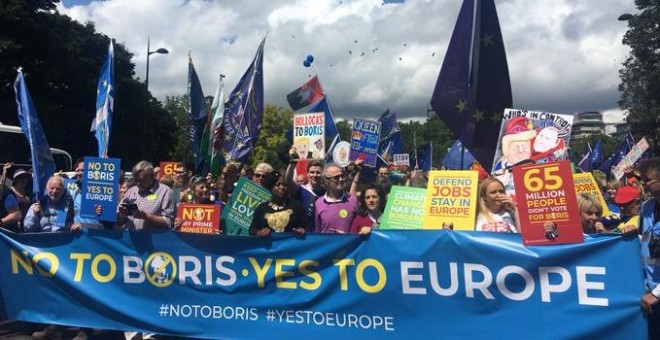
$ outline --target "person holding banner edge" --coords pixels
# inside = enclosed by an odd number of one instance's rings
[[[648,323],[649,339],[660,339],[660,333],[660,282],[660,158],[655,157],[640,166],[640,172],[645,189],[652,195],[652,198],[642,204],[640,214],[639,229],[630,229],[623,235],[636,235],[639,233],[641,237],[641,254],[644,266],[645,291],[640,300],[641,307],[648,317]]]
[[[344,189],[344,182],[347,177],[339,166],[333,163],[330,163],[325,166],[323,173],[323,181],[326,192],[324,196],[317,199],[315,204],[316,216],[315,231],[319,233],[346,233],[350,232],[350,227],[358,209],[358,202],[356,196],[346,192]]]
[[[380,219],[384,209],[384,196],[377,186],[374,184],[367,184],[361,191],[358,197],[359,205],[359,209],[357,214],[353,220],[351,225],[350,232],[366,235],[371,233],[372,229],[377,229],[380,223]]]
[[[299,236],[304,235],[307,231],[307,227],[306,220],[302,205],[296,200],[290,198],[287,187],[285,183],[285,177],[284,173],[276,172],[272,172],[263,177],[263,187],[271,191],[272,195],[270,200],[261,204],[255,209],[252,221],[249,230],[250,235],[261,237],[267,237],[273,232],[292,232]]]
[[[80,229],[80,224],[74,223],[74,211],[73,200],[66,191],[63,178],[58,176],[53,176],[49,178],[46,187],[46,196],[41,200],[33,203],[24,219],[24,227],[26,232],[50,232],[76,230]]]
[[[210,192],[208,183],[207,179],[199,175],[194,175],[190,180],[189,186],[188,186],[191,193],[191,198],[185,203],[196,204],[215,204],[210,199]],[[176,217],[174,221],[174,226],[175,230],[179,230],[184,221]],[[219,232],[222,233],[222,230]]]

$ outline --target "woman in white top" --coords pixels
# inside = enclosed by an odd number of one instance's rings
[[[479,195],[478,201],[477,218],[475,230],[480,231],[499,232],[520,233],[518,211],[515,204],[505,192],[503,183],[499,180],[493,177],[489,177],[480,183],[478,191]]]

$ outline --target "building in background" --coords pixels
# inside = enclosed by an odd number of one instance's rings
[[[585,112],[580,112],[575,114],[572,129],[572,139],[579,139],[590,135],[597,134],[604,134],[606,125],[603,120],[603,116],[601,112],[595,111],[589,111]]]

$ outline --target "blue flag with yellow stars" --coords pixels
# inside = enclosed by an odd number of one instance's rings
[[[433,109],[485,169],[492,168],[503,110],[512,106],[512,96],[507,61],[494,0],[464,0],[440,72],[431,101]]]
[[[263,51],[266,38],[264,37],[252,62],[228,98],[225,105],[224,118],[224,124],[225,132],[223,145],[223,149],[225,153],[225,158],[227,162],[247,162],[252,152],[261,128],[263,115]]]
[[[109,141],[112,124],[112,116],[114,105],[114,51],[113,42],[110,41],[107,56],[102,67],[97,86],[96,115],[92,123],[91,131],[95,132],[95,136],[98,142],[98,156],[102,158],[108,158]]]
[[[19,67],[17,76],[14,84],[14,88],[16,96],[17,112],[21,128],[30,146],[33,174],[33,192],[36,199],[41,198],[44,193],[49,177],[53,175],[55,171],[55,166],[52,154],[31,97],[21,69]]]

